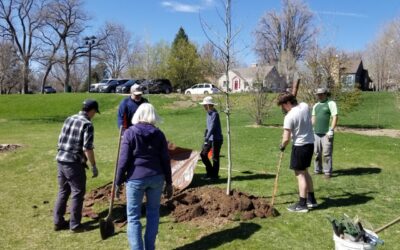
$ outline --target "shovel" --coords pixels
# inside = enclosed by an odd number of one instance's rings
[[[283,150],[280,154],[280,155],[277,167],[277,172],[275,177],[273,193],[272,196],[270,206],[267,212],[267,215],[271,215],[274,217],[279,215],[279,212],[276,210],[275,210],[273,206],[274,206],[275,197],[277,192],[279,175],[280,170],[283,157],[284,153]]]
[[[114,203],[115,189],[115,183],[118,164],[119,158],[120,148],[122,133],[122,126],[121,126],[119,134],[119,140],[118,144],[117,157],[115,167],[114,174],[111,191],[111,199],[109,207],[108,216],[104,219],[100,219],[99,226],[100,226],[100,230],[101,238],[104,240],[111,236],[115,233],[115,229],[114,224],[112,218],[112,211]]]
[[[400,221],[400,217],[397,218],[390,222],[386,224],[375,230],[374,229],[374,233],[378,233],[391,226]]]

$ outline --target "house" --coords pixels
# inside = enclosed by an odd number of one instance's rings
[[[279,74],[275,66],[260,66],[255,65],[245,68],[236,68],[229,71],[229,89],[233,92],[247,92],[253,89],[257,89],[256,82],[262,82],[262,89],[273,92],[279,92],[286,89],[287,85],[283,78]],[[224,73],[218,80],[218,87],[222,89],[226,89],[227,87],[226,75]]]
[[[342,85],[343,89],[350,90],[355,88],[356,87],[363,91],[368,91],[372,90],[372,81],[370,77],[369,78],[368,70],[364,69],[362,60],[357,59],[359,60],[351,60],[341,66],[340,71],[340,81]]]

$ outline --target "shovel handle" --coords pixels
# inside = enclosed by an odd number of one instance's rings
[[[378,233],[391,226],[396,223],[400,221],[400,217],[399,217],[394,220],[390,222],[375,230],[373,231],[376,233]]]
[[[119,159],[120,150],[121,140],[122,136],[123,126],[120,127],[119,136],[118,147],[116,161],[114,172],[114,174],[111,191],[111,199],[109,207],[109,211],[107,217],[107,218],[111,215],[114,203],[115,189],[115,184],[117,171]]]
[[[277,167],[277,172],[275,177],[273,193],[271,201],[270,208],[271,210],[273,207],[275,198],[277,191],[279,175],[280,170],[283,157],[284,154],[283,150],[280,154],[280,155]]]

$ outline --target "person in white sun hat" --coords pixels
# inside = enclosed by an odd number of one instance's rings
[[[219,115],[217,111],[214,106],[217,105],[213,100],[212,96],[206,96],[200,104],[202,105],[207,113],[206,120],[206,125],[207,127],[204,134],[204,143],[200,154],[202,161],[206,168],[206,174],[202,179],[209,180],[216,180],[219,178],[220,154],[220,150],[223,143],[223,138],[220,120]],[[212,148],[212,164],[209,159],[208,154]]]

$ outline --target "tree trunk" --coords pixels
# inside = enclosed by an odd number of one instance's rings
[[[25,59],[23,69],[23,80],[22,93],[27,94],[29,91],[28,87],[29,83],[29,59]]]
[[[48,76],[50,73],[52,66],[48,66],[46,69],[45,73],[42,79],[41,89],[41,93],[44,94],[44,88],[46,84]]]

